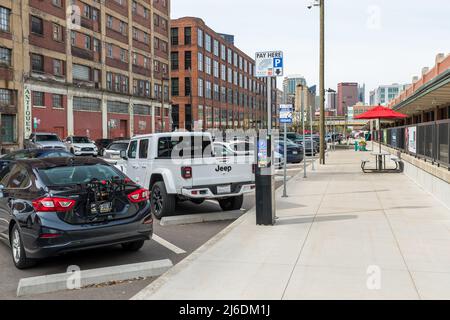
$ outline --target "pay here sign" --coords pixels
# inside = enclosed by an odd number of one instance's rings
[[[281,51],[270,51],[266,52],[260,52],[256,53],[255,61],[255,65],[256,69],[255,74],[256,77],[272,77],[283,76],[284,71],[284,67],[283,52]]]

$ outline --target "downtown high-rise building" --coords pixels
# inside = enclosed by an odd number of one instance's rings
[[[393,84],[389,85],[381,85],[375,89],[370,92],[370,105],[386,105],[391,101],[397,97],[400,93],[408,87],[408,85],[406,84]]]
[[[339,83],[338,85],[337,100],[336,105],[337,103],[337,116],[344,116],[347,112],[347,108],[353,106],[359,102],[359,88],[358,83],[350,83],[347,82],[343,83]]]
[[[306,86],[307,84],[306,80],[303,76],[299,75],[292,75],[284,78],[283,82],[283,86],[284,98],[285,102],[289,104],[293,104],[295,102],[295,98],[297,90],[296,87],[299,85]]]

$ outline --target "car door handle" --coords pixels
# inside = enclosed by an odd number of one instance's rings
[[[139,169],[139,166],[133,165],[133,167],[132,165],[133,169]]]
[[[142,166],[142,169],[147,169],[147,166]]]

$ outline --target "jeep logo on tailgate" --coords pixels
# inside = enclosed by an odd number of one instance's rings
[[[227,173],[232,171],[232,167],[230,166],[221,166],[219,164],[215,170],[216,172],[220,172]]]

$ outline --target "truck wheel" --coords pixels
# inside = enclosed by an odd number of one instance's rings
[[[19,269],[26,269],[31,267],[35,265],[37,262],[26,257],[26,253],[23,244],[22,240],[22,236],[19,228],[16,224],[11,231],[10,238],[11,251],[14,264]]]
[[[229,198],[219,200],[219,204],[223,211],[229,211],[238,210],[242,208],[244,196],[242,195],[240,196]]]
[[[175,196],[168,194],[165,186],[163,182],[158,182],[153,185],[151,195],[151,208],[152,212],[156,218],[160,220],[163,217],[172,215],[175,212],[176,202]]]

